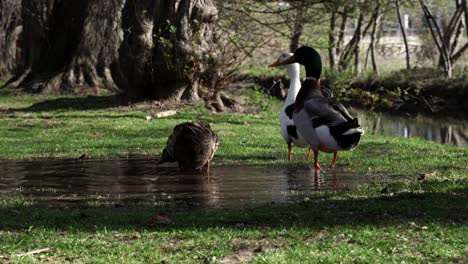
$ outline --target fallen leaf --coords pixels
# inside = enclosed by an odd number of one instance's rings
[[[159,212],[154,215],[153,216],[150,221],[150,225],[169,225],[171,222],[171,220],[169,216],[164,212]]]
[[[158,118],[170,116],[175,115],[177,112],[174,110],[167,110],[169,111],[160,112],[155,115],[156,118]]]
[[[434,177],[438,175],[438,172],[436,171],[428,173],[423,173],[419,174],[418,179],[420,181],[424,181]]]

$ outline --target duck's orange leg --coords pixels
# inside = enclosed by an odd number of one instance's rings
[[[288,144],[288,160],[291,161],[292,160],[291,153],[291,149],[292,147],[290,141]]]
[[[334,154],[332,162],[330,166],[328,167],[333,169],[336,168],[336,163],[338,155],[338,151],[335,151]]]
[[[314,166],[316,170],[320,170],[320,166],[318,162],[318,150],[314,150]]]
[[[309,160],[311,156],[312,149],[309,147],[307,155],[307,160]]]

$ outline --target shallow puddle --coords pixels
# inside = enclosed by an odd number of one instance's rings
[[[0,196],[21,196],[33,199],[38,202],[53,205],[75,205],[99,202],[123,204],[141,201],[158,203],[163,202],[174,202],[179,206],[203,208],[234,208],[259,204],[278,203],[285,203],[302,199],[309,193],[315,191],[333,191],[350,189],[364,183],[383,180],[379,175],[359,174],[338,169],[334,174],[329,170],[322,170],[316,178],[314,172],[306,167],[250,166],[213,166],[208,180],[206,174],[181,173],[176,166],[156,166],[154,159],[117,159],[113,160],[74,160],[0,161]]]

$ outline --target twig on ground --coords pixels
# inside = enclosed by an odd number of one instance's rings
[[[42,248],[44,249],[39,249],[31,251],[24,253],[16,254],[15,257],[19,257],[31,255],[42,253],[50,252],[53,249],[49,248]]]

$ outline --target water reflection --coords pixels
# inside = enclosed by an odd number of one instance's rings
[[[18,194],[31,198],[39,202],[50,204],[87,203],[98,200],[114,203],[128,203],[137,201],[156,202],[174,202],[180,206],[210,208],[228,208],[270,203],[285,203],[299,199],[312,191],[334,191],[352,188],[363,183],[373,181],[372,176],[343,171],[338,171],[334,174],[326,170],[322,171],[318,176],[314,178],[314,172],[306,168],[287,168],[264,166],[233,166],[213,167],[211,173],[211,180],[207,179],[205,174],[182,173],[175,167],[156,166],[154,160],[142,159],[121,159],[117,160],[94,160],[6,161],[0,162],[0,195],[4,197],[9,195]]]
[[[418,137],[444,144],[451,144],[459,146],[468,146],[468,123],[464,122],[454,123],[437,121],[421,118],[408,118],[385,115],[379,115],[362,113],[358,115],[363,127],[366,129],[366,133],[393,136],[398,136],[407,138],[412,137]]]

